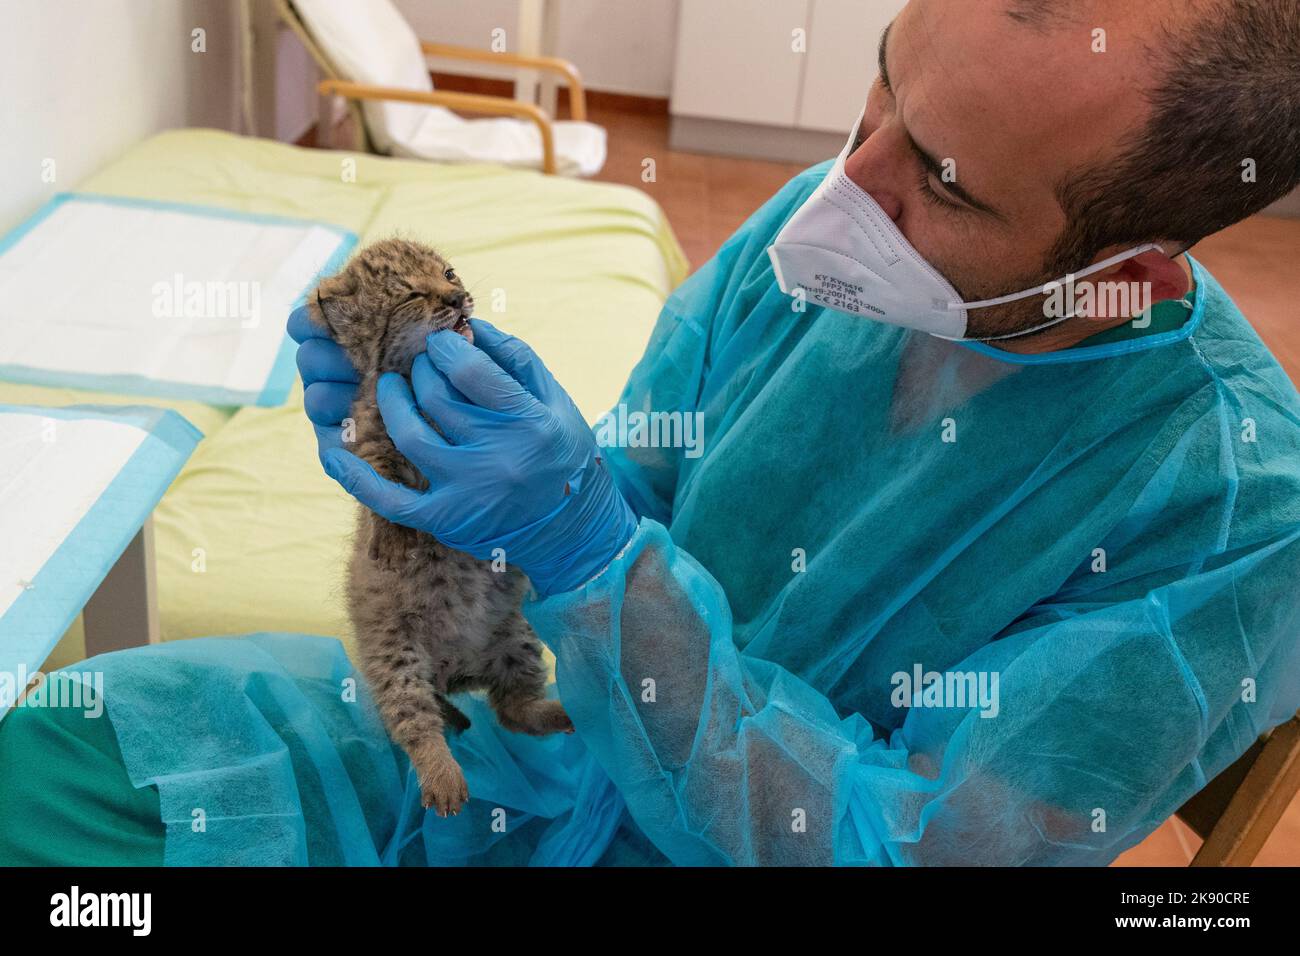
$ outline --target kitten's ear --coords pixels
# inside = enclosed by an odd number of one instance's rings
[[[324,296],[319,286],[309,300],[309,314],[317,321],[330,333],[331,337],[336,337],[336,331],[333,324],[330,320],[328,310],[328,299]]]
[[[331,320],[331,300],[348,297],[356,293],[359,284],[355,276],[349,270],[321,281],[314,292],[309,298],[310,311],[334,337],[337,331],[335,325]]]
[[[317,291],[326,299],[344,298],[348,295],[355,295],[360,290],[361,282],[357,277],[355,269],[347,268],[342,272],[328,278],[322,278],[321,284],[317,286]]]

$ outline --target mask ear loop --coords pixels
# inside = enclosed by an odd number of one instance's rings
[[[953,302],[948,304],[949,311],[966,310],[996,306],[1040,295],[1051,294],[1053,286],[1062,286],[1067,284],[1060,280],[1054,280],[1040,286],[1017,293],[975,302]],[[1157,244],[1145,244],[1123,253],[1117,254],[1078,272],[1071,273],[1064,278],[1068,280],[1077,280],[1099,273],[1112,266],[1131,259],[1150,251],[1158,251],[1164,254],[1163,248]]]
[[[1185,295],[1178,300],[1178,304],[1184,307],[1187,311],[1192,312],[1195,308],[1195,304]],[[1170,256],[1171,259],[1186,255],[1190,251],[1191,245],[1184,247],[1178,252]]]
[[[1135,257],[1149,251],[1158,251],[1172,259],[1185,254],[1190,250],[1189,246],[1174,254],[1168,254],[1160,244],[1151,243],[1109,258],[1067,278],[1079,279],[1097,273],[1111,266]],[[1020,293],[974,303],[948,303],[948,309],[953,310],[988,307],[1051,292],[1052,285],[1059,285],[1059,282],[1049,282],[1040,288]],[[953,341],[967,341],[992,342],[1027,336],[1062,323],[1077,316],[1073,313],[1025,330],[992,337],[968,338],[952,338],[945,336],[935,336]],[[1194,311],[1195,305],[1185,295],[1177,302],[1189,311]]]

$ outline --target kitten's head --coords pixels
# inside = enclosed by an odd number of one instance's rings
[[[361,249],[340,273],[323,280],[307,299],[312,318],[326,328],[363,375],[369,372],[395,371],[409,375],[414,358],[425,350],[426,335],[440,329],[452,329],[473,341],[468,321],[475,303],[450,265],[431,247],[403,239],[386,239]]]

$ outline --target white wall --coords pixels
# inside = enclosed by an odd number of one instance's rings
[[[77,182],[156,130],[184,126],[238,127],[238,31],[233,0],[0,0],[0,211],[0,231],[13,226],[54,193],[75,188]],[[207,53],[191,53],[191,30],[205,28]],[[41,181],[45,160],[54,160],[55,182]]]
[[[559,0],[558,43],[554,54],[572,60],[578,67],[586,84],[592,89],[666,98],[671,90],[678,0]],[[490,49],[493,28],[504,28],[509,51],[519,50],[515,30],[518,18],[518,0],[393,0],[420,38]],[[434,65],[446,71],[505,77],[513,74],[461,64],[452,68],[446,60]]]
[[[261,126],[257,131],[260,135],[273,136],[283,142],[295,142],[318,121],[319,103],[316,86],[321,78],[318,69],[304,46],[289,28],[281,26],[277,29],[274,56],[275,114],[273,131]],[[343,101],[338,101],[334,106],[341,116],[344,109]]]

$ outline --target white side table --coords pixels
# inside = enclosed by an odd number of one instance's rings
[[[62,408],[0,405],[0,614],[0,716],[10,707],[39,670],[64,633],[84,608],[87,656],[159,640],[151,516],[153,509],[203,436],[177,412],[145,406],[70,406]]]

